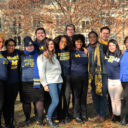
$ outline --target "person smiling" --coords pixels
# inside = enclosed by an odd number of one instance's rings
[[[1,33],[0,36],[0,128],[2,128],[1,123],[1,119],[3,108],[4,103],[5,89],[5,83],[7,79],[7,72],[8,60],[2,55],[2,51],[1,51],[3,47],[4,43],[4,37]]]
[[[55,110],[59,103],[59,96],[61,91],[63,80],[61,76],[61,72],[62,73],[60,64],[55,54],[55,48],[54,41],[51,39],[47,39],[45,42],[45,49],[48,55],[48,57],[45,57],[43,54],[39,56],[37,61],[38,65],[39,73],[40,77],[40,81],[43,86],[45,91],[49,92],[51,99],[51,103],[48,109],[48,111],[46,117],[47,125],[49,126],[56,127],[57,125],[58,124],[54,123],[53,118],[53,114],[55,111]]]
[[[91,31],[88,35],[89,39],[88,56],[88,64],[89,82],[89,86],[93,89],[91,90],[92,96],[92,97],[97,116],[95,117],[95,121],[101,122],[105,121],[106,111],[107,99],[106,101],[107,85],[107,77],[106,70],[104,62],[106,50],[106,46],[99,43],[98,40],[98,35],[95,31]]]
[[[13,128],[14,127],[13,123],[14,119],[14,106],[17,95],[19,90],[20,76],[20,57],[22,53],[22,52],[16,49],[15,50],[16,45],[16,41],[10,38],[11,39],[9,39],[5,41],[5,45],[7,50],[3,52],[3,56],[6,57],[9,63],[8,66],[8,75],[6,84],[5,88],[6,92],[5,98],[4,109],[3,115],[4,113],[5,124],[8,128],[9,127]]]
[[[70,67],[71,69],[70,62],[70,54],[71,46],[71,42],[68,36],[66,35],[61,35],[59,36],[54,39],[56,46],[56,54],[61,66],[62,71],[63,83],[62,89],[61,91],[60,102],[58,108],[57,115],[59,116],[57,116],[60,122],[61,121],[63,123],[69,123],[71,121],[70,117],[71,119],[69,112],[70,95],[71,90],[70,77]]]
[[[44,51],[44,42],[46,38],[47,40],[46,33],[46,32],[44,28],[40,27],[41,28],[37,28],[35,32],[36,40],[34,42],[34,46],[35,44],[37,51],[38,49],[39,54],[42,54]]]
[[[71,53],[71,83],[73,92],[74,100],[74,115],[75,121],[79,123],[83,123],[83,121],[88,121],[87,112],[87,106],[86,108],[88,85],[88,55],[86,54],[85,53],[83,49],[85,46],[85,37],[83,35],[79,34],[75,35],[74,35],[72,39],[73,43],[73,51]]]
[[[37,64],[37,60],[38,54],[34,46],[34,44],[32,40],[29,36],[26,36],[24,39],[24,46],[25,48],[24,53],[21,57],[21,79],[22,85],[21,96],[21,100],[23,104],[23,110],[26,118],[25,122],[27,126],[28,125],[31,123],[30,117],[31,111],[31,102],[34,102],[35,104],[36,109],[37,113],[37,123],[42,126],[43,124],[43,104],[44,98],[42,86],[41,87],[39,76]]]
[[[114,116],[112,120],[112,121],[116,122],[114,121],[120,121],[121,109],[121,95],[123,90],[120,79],[120,66],[121,54],[121,50],[120,52],[119,47],[117,41],[113,39],[109,40],[108,44],[108,48],[105,58],[105,64],[108,77],[108,92],[109,92],[112,104],[112,111]]]

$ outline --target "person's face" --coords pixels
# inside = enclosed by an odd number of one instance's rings
[[[75,42],[75,46],[76,50],[81,50],[81,49],[83,45],[82,41],[80,40],[76,40]]]
[[[89,41],[91,45],[95,45],[98,40],[98,39],[95,33],[91,33],[89,36]]]
[[[115,44],[110,42],[108,48],[111,53],[115,53],[116,49],[116,45]]]
[[[4,42],[2,38],[0,38],[0,49],[2,49],[3,48],[3,44]]]
[[[63,48],[64,50],[67,45],[67,41],[65,37],[62,37],[59,43],[59,49],[63,50]]]
[[[51,53],[54,49],[54,42],[52,41],[50,41],[48,45],[48,49]]]
[[[8,42],[8,43],[6,47],[9,54],[10,52],[10,54],[14,52],[15,48],[15,43],[12,41]]]
[[[73,36],[75,32],[73,27],[69,26],[68,28],[67,26],[67,31],[66,32],[68,37],[72,37]]]
[[[36,36],[37,40],[41,41],[45,39],[46,35],[43,30],[39,30],[36,32]]]
[[[108,41],[110,34],[109,30],[105,29],[103,29],[101,33],[100,31],[100,36],[103,41]]]
[[[128,38],[125,43],[126,48],[128,51]]]
[[[34,45],[29,45],[31,46],[27,46],[26,45],[25,50],[30,52],[34,51]]]

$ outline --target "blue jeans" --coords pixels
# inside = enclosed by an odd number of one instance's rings
[[[51,103],[48,109],[47,116],[48,119],[52,119],[53,114],[55,110],[59,103],[59,96],[61,91],[62,85],[61,83],[54,83],[52,84],[48,84],[49,92],[51,99]]]
[[[103,95],[101,96],[97,95],[95,91],[95,82],[93,79],[92,84],[92,93],[91,91],[92,95],[93,103],[96,110],[96,114],[102,116],[100,117],[105,117],[106,115],[107,100],[106,98],[107,90],[107,75],[102,75],[102,85],[103,83],[102,91]]]

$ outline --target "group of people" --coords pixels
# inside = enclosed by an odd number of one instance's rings
[[[110,35],[110,31],[109,27],[105,26],[100,29],[100,41],[98,35],[95,31],[90,31],[88,35],[89,43],[87,46],[84,35],[80,34],[75,34],[75,27],[72,23],[66,26],[66,35],[60,35],[53,39],[46,37],[46,32],[44,28],[37,28],[35,32],[36,40],[34,41],[28,36],[25,37],[23,41],[24,45],[24,51],[22,51],[15,49],[16,41],[10,38],[10,39],[5,40],[3,35],[0,35],[0,71],[1,69],[0,76],[0,128],[2,128],[1,121],[2,113],[4,118],[6,128],[15,128],[14,123],[14,107],[16,99],[18,92],[20,93],[20,99],[22,103],[24,113],[26,118],[25,123],[27,125],[31,124],[31,103],[33,103],[34,107],[35,120],[37,121],[39,125],[43,126],[44,124],[43,120],[45,115],[47,125],[52,127],[56,127],[59,125],[54,121],[58,119],[60,123],[68,123],[74,118],[77,123],[83,123],[88,121],[87,110],[87,96],[88,88],[91,88],[92,97],[94,105],[96,112],[96,116],[94,120],[98,122],[104,122],[106,118],[106,114],[107,100],[109,104],[109,111],[111,115],[113,121],[121,121],[121,125],[126,125],[126,121],[128,113],[127,106],[128,108],[128,92],[127,94],[128,86],[128,37],[125,38],[124,43],[126,47],[126,51],[120,51],[117,40],[112,39],[108,40]],[[69,112],[69,105],[71,100],[71,93],[72,97],[73,115]],[[121,95],[124,90],[123,101],[121,103]],[[5,45],[6,49],[5,51],[2,51],[2,47]]]

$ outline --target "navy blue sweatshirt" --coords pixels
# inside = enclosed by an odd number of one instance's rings
[[[87,54],[84,53],[84,51],[80,51],[76,50],[72,52],[71,53],[71,75],[74,76],[87,76],[88,74],[88,58]]]
[[[109,79],[120,79],[120,62],[121,56],[119,57],[115,57],[115,55],[111,53],[109,56],[109,58],[105,57],[105,61],[106,71]]]
[[[38,52],[38,54],[42,54],[44,51],[44,41],[48,38],[45,38],[40,44],[37,40],[37,38],[34,42],[35,47]]]
[[[34,76],[34,60],[33,55],[27,55],[25,54],[21,56],[21,72],[22,70],[21,81],[24,82],[33,82]]]
[[[7,72],[8,60],[3,56],[1,50],[0,53],[0,80],[7,80]]]
[[[4,51],[3,54],[6,59],[7,57],[8,63],[9,61],[8,68],[8,74],[7,83],[11,84],[16,83],[20,81],[20,57],[22,53],[22,52],[16,49],[12,54],[9,54],[8,51]]]
[[[56,50],[57,57],[60,63],[62,71],[62,76],[69,76],[70,74],[70,52],[66,50],[58,50],[60,49]]]

